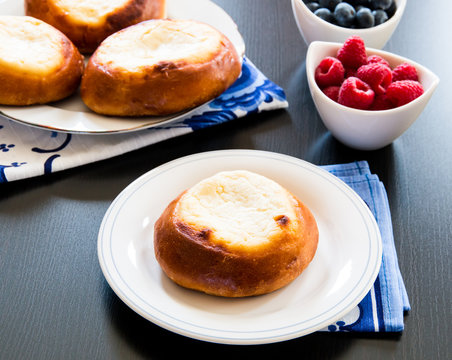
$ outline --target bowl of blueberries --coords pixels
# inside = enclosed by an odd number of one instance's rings
[[[302,36],[308,45],[314,41],[339,42],[343,42],[352,35],[357,35],[361,37],[369,47],[380,49],[384,46],[391,36],[399,23],[406,6],[406,0],[291,0],[293,12],[298,28]]]

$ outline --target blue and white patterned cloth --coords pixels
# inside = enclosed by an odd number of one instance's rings
[[[126,134],[90,135],[59,133],[48,130],[29,127],[8,120],[0,116],[0,183],[43,175],[75,167],[116,156],[164,140],[214,125],[241,118],[249,114],[277,109],[286,108],[288,104],[283,90],[263,75],[248,58],[244,58],[241,76],[228,90],[216,99],[202,107],[189,117],[168,125]]]
[[[355,309],[342,319],[322,330],[324,331],[337,332],[401,332],[404,328],[404,314],[411,309],[404,283],[400,271],[394,242],[390,210],[387,195],[383,184],[375,174],[371,174],[368,163],[363,161],[353,163],[323,166],[323,168],[338,177],[351,187],[366,203],[375,217],[381,233],[383,250],[382,262],[379,274],[371,290]]]

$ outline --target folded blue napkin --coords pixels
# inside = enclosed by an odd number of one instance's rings
[[[371,174],[368,163],[363,161],[346,164],[322,166],[323,168],[338,177],[352,188],[366,203],[375,217],[381,233],[383,250],[382,262],[379,274],[372,288],[358,306],[342,319],[329,326],[321,331],[340,332],[401,332],[404,328],[404,313],[410,310],[410,306],[407,294],[400,271],[394,242],[389,205],[386,192],[383,184],[375,174]]]
[[[8,120],[0,115],[0,183],[12,181],[47,174],[109,158],[164,140],[214,125],[244,117],[249,114],[288,107],[287,101],[283,90],[263,75],[249,59],[245,57],[243,63],[241,76],[227,91],[211,102],[203,106],[195,112],[177,122],[167,125],[125,134],[91,135],[60,133],[44,129],[34,128]]]

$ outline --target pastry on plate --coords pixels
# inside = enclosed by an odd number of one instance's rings
[[[215,295],[227,297],[240,297],[266,294],[287,285],[300,275],[314,257],[317,248],[319,232],[312,212],[292,194],[273,180],[253,172],[242,170],[221,172],[201,181],[181,194],[170,203],[156,222],[154,228],[154,247],[156,258],[164,272],[176,283],[184,287]]]
[[[80,0],[76,1],[72,0],[25,0],[25,14],[31,16],[38,18],[52,25],[60,30],[68,36],[79,49],[83,53],[90,53],[94,51],[101,42],[108,36],[119,30],[142,21],[152,19],[162,18],[166,16],[166,0]]]
[[[86,105],[96,113],[117,116],[159,116],[173,114],[196,107],[220,95],[237,79],[241,71],[241,61],[234,46],[226,36],[207,24],[190,20],[171,20],[165,19],[145,21],[122,30],[105,39],[90,59],[82,79],[81,96]]]
[[[79,85],[84,66],[83,57],[71,41],[60,31],[40,20],[26,16],[0,16],[0,104],[7,105],[27,105],[48,103],[65,98],[75,92]]]

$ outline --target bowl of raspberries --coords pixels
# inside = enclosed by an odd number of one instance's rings
[[[302,36],[308,45],[313,41],[339,42],[343,42],[352,35],[357,35],[361,37],[369,47],[380,49],[385,45],[398,25],[406,7],[406,0],[291,0],[293,13],[295,19],[299,30]]]
[[[312,42],[308,48],[306,59],[306,68],[308,84],[314,103],[323,122],[334,137],[349,147],[361,150],[375,150],[390,144],[407,130],[424,109],[434,92],[440,79],[430,70],[419,64],[397,55],[380,50],[366,47],[363,39],[354,34],[343,43]]]

